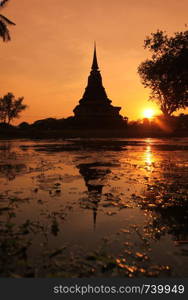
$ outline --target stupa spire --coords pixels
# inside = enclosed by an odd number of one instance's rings
[[[98,70],[99,69],[97,60],[96,47],[96,42],[94,42],[94,52],[93,57],[92,70]]]
[[[112,102],[108,97],[102,82],[102,77],[99,68],[98,64],[97,59],[96,43],[94,43],[94,48],[93,59],[90,73],[88,77],[88,82],[82,97],[79,101],[78,105],[73,110],[74,114],[74,118],[76,126],[85,128],[89,127],[90,128],[117,128],[124,127],[124,122],[123,118],[119,113],[121,107],[115,107],[110,103]]]

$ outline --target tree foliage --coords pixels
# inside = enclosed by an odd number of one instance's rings
[[[3,40],[5,42],[10,40],[10,35],[8,27],[10,25],[14,25],[16,24],[11,21],[6,17],[1,14],[0,15],[0,36]],[[3,0],[5,1],[0,1],[0,9],[1,9],[6,5],[9,0]]]
[[[15,96],[11,93],[9,93],[2,98],[0,98],[0,120],[5,123],[10,124],[10,123],[13,119],[18,118],[20,117],[20,113],[27,108],[27,105],[24,105],[23,102],[24,98],[22,97],[15,99]]]
[[[188,106],[188,31],[177,32],[169,38],[164,31],[158,31],[156,33],[152,33],[150,37],[147,37],[144,43],[144,48],[149,50],[152,54],[151,58],[141,63],[138,69],[138,72],[145,87],[149,87],[151,91],[150,99],[156,101],[164,115],[169,116],[178,109],[185,108]]]

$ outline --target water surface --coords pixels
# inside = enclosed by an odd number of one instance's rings
[[[0,141],[0,229],[1,233],[0,242],[0,268],[2,276],[19,277],[46,277],[53,276],[59,277],[105,276],[126,276],[131,277],[138,276],[164,276],[183,277],[188,276],[188,181],[188,139],[97,139],[84,140],[76,139],[65,141],[61,140],[47,141],[12,140]]]

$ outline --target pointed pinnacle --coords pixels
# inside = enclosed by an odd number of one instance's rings
[[[96,42],[94,42],[94,53],[93,57],[92,70],[98,70],[99,69],[97,60],[96,47]]]

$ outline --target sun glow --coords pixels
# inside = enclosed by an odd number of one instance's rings
[[[144,119],[145,118],[151,119],[154,115],[155,113],[154,110],[151,108],[147,108],[149,109],[145,109],[143,112]]]

